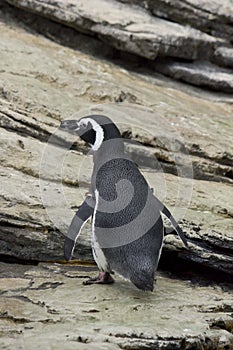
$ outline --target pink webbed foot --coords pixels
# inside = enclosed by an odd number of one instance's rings
[[[98,276],[91,278],[88,280],[83,282],[83,285],[100,284],[111,284],[115,282],[113,278],[112,277],[109,272],[100,272]]]

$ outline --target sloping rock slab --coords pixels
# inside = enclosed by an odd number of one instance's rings
[[[46,1],[36,0],[7,0],[8,3],[26,10],[39,14],[88,34],[98,36],[101,40],[105,41],[110,45],[120,50],[126,51],[150,59],[155,59],[158,55],[179,57],[189,59],[206,58],[211,57],[216,47],[221,43],[221,39],[217,39],[190,27],[184,26],[151,16],[141,8],[136,8],[126,4],[122,4],[112,0],[96,0],[94,7],[89,1],[81,0],[50,0]]]
[[[47,159],[47,172],[42,174],[40,170],[41,158],[50,135],[56,132],[61,120],[70,118],[76,112],[86,108],[86,112],[108,114],[125,131],[141,144],[140,151],[144,160],[147,153],[156,160],[156,156],[176,167],[174,159],[178,157],[178,164],[183,164],[182,148],[184,144],[195,158],[195,162],[209,160],[228,167],[232,165],[232,105],[215,101],[215,95],[211,95],[211,100],[204,100],[202,94],[195,97],[189,88],[188,92],[181,92],[177,83],[172,89],[163,79],[153,84],[140,77],[99,58],[57,44],[17,25],[14,21],[8,21],[4,13],[0,13],[1,17],[0,104],[0,127],[1,165],[1,205],[0,254],[26,259],[47,260],[63,258],[63,249],[64,235],[78,206],[82,202],[89,183],[88,177],[91,171],[78,147],[67,153],[62,176],[56,166],[62,163],[60,156],[64,141],[71,137],[64,133],[50,149],[56,153]],[[189,209],[181,215],[188,221],[182,223],[189,239],[194,241],[189,252],[181,249],[181,241],[170,235],[166,239],[168,248],[179,250],[179,255],[186,254],[186,260],[194,256],[194,243],[204,250],[195,250],[195,256],[204,264],[211,264],[216,267],[215,253],[219,254],[219,264],[221,269],[229,269],[228,259],[224,261],[224,255],[230,256],[232,243],[232,199],[230,185],[197,180],[193,182],[195,189],[190,207],[179,193],[183,194],[176,185],[182,180],[177,175],[164,182],[162,173],[151,172],[151,179],[147,171],[146,177],[160,199],[164,201],[173,212],[177,220],[181,219],[176,209]],[[90,226],[86,226],[78,241],[76,253],[77,258],[90,259]],[[109,106],[103,103],[116,101],[123,94],[133,96],[138,104],[119,103]],[[186,178],[181,189],[190,189],[190,178]],[[47,194],[46,199],[53,199],[45,205],[41,198],[42,194]],[[224,168],[229,174],[225,176],[230,179],[232,171]],[[223,236],[223,240],[214,238],[217,231],[218,236]],[[82,176],[78,178],[78,170],[81,166]],[[93,40],[87,40],[86,45],[92,45]],[[41,191],[39,181],[45,182]],[[225,250],[220,250],[223,241]],[[150,162],[147,166],[154,168]],[[202,254],[207,251],[209,256]]]
[[[0,263],[0,315],[1,327],[0,348],[9,350],[18,349],[30,350],[51,349],[111,350],[128,349],[140,350],[145,349],[158,349],[167,350],[176,349],[189,350],[232,349],[233,339],[232,331],[233,327],[232,313],[233,309],[232,296],[227,285],[199,285],[191,282],[174,279],[164,274],[158,274],[155,290],[151,293],[145,293],[136,289],[133,285],[116,277],[116,283],[112,285],[96,286],[83,286],[82,282],[97,273],[96,268],[78,265],[68,266],[56,264],[44,264],[34,267],[16,265],[12,266]]]
[[[191,63],[177,62],[179,61],[164,60],[162,61],[160,60],[155,62],[155,69],[163,74],[179,80],[191,83],[195,85],[200,86],[218,91],[229,93],[233,93],[233,71],[224,68],[220,68],[210,63],[201,61]]]
[[[224,0],[220,2],[217,0],[210,1],[206,0],[189,0],[185,1],[181,0],[156,0],[158,1],[148,0],[143,1],[137,0],[122,0],[122,2],[136,4],[142,6],[151,11],[154,15],[187,25],[188,24],[195,28],[201,29],[203,31],[212,34],[212,35],[224,37],[232,41],[233,33],[233,29],[232,25],[233,21],[233,8],[231,0]]]

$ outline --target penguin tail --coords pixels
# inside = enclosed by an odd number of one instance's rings
[[[172,225],[172,226],[176,232],[179,236],[182,241],[187,248],[189,247],[188,244],[187,240],[181,228],[166,206],[165,206],[157,199],[160,205],[161,207],[162,205],[161,211],[170,221]]]

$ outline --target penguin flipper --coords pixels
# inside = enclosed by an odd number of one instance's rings
[[[65,239],[64,248],[64,256],[67,261],[71,260],[75,244],[74,240],[69,238],[70,237],[66,237]]]
[[[186,237],[185,237],[183,232],[181,228],[169,210],[158,198],[156,198],[157,202],[158,202],[160,211],[169,219],[172,225],[172,226],[184,244],[188,249],[188,243]]]
[[[94,210],[94,202],[93,198],[88,196],[79,208],[71,222],[67,235],[65,239],[64,248],[64,256],[67,261],[71,260],[75,246],[77,239],[79,236],[82,228],[91,215],[92,217]]]

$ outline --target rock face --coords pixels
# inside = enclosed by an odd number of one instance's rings
[[[233,180],[232,117],[232,96],[217,92],[209,93],[168,79],[154,72],[156,62],[151,60],[152,67],[140,67],[135,56],[127,56],[128,62],[116,51],[99,39],[106,41],[111,29],[114,33],[120,22],[114,15],[116,7],[120,12],[123,5],[114,2],[113,12],[105,25],[101,16],[101,25],[90,23],[85,1],[79,15],[90,35],[94,25],[96,39],[68,27],[9,6],[3,1],[0,6],[0,140],[1,152],[0,174],[1,178],[0,199],[0,261],[14,260],[35,264],[41,261],[53,261],[33,266],[0,263],[0,349],[71,349],[75,346],[81,349],[143,349],[147,348],[166,349],[232,349],[232,301],[229,284],[224,282],[232,280],[233,262],[232,184]],[[90,274],[96,273],[90,247],[90,222],[85,226],[78,240],[74,256],[77,260],[70,265],[62,265],[64,236],[74,214],[89,188],[92,165],[92,158],[85,144],[73,136],[58,130],[61,120],[81,117],[89,113],[101,113],[109,115],[119,127],[125,140],[126,151],[139,166],[156,195],[166,204],[180,223],[189,242],[190,249],[186,250],[168,226],[159,268],[171,273],[158,273],[156,289],[152,294],[142,294],[130,284],[117,278],[116,285],[104,287],[84,287],[81,282]],[[217,57],[227,57],[222,47],[212,50],[222,39],[212,39],[211,49]],[[138,18],[151,18],[145,10],[134,8],[133,13]],[[34,5],[36,1],[16,1],[26,9]],[[195,55],[209,35],[200,35]],[[187,41],[182,32],[176,35],[180,44]],[[158,51],[166,46],[164,35],[160,45],[156,43]],[[77,19],[77,9],[74,5],[69,12]],[[136,26],[125,17],[125,27]],[[143,41],[138,32],[138,42],[143,52]],[[98,28],[108,28],[108,34],[101,34]],[[53,19],[62,12],[60,7],[53,14]],[[41,2],[41,15],[46,9],[45,2]],[[229,47],[227,66],[231,66]],[[149,39],[148,33],[144,31],[145,38]]]
[[[63,259],[63,240],[75,211],[82,201],[89,186],[92,166],[92,156],[85,156],[86,149],[80,141],[57,129],[62,119],[70,118],[72,114],[80,110],[78,116],[94,112],[108,114],[118,124],[125,138],[126,150],[142,169],[151,186],[160,199],[173,209],[174,215],[181,223],[190,241],[190,251],[184,250],[177,236],[171,235],[166,237],[165,250],[175,251],[179,257],[190,261],[194,261],[230,274],[232,273],[232,196],[229,196],[232,183],[232,104],[217,102],[189,94],[178,89],[169,87],[161,80],[148,82],[143,76],[135,74],[129,76],[127,72],[112,64],[84,53],[63,47],[35,34],[30,33],[18,23],[17,31],[7,23],[13,23],[10,12],[4,12],[2,16],[1,35],[1,120],[1,173],[2,181],[1,194],[2,206],[1,219],[0,254],[4,256],[13,256],[21,259],[40,260]],[[90,228],[88,224],[80,238],[75,257],[79,259],[92,260],[90,249]],[[89,45],[98,48],[98,41],[90,38]],[[79,41],[82,50],[82,36],[74,39]]]
[[[155,62],[155,69],[165,75],[190,83],[204,87],[207,87],[217,91],[220,91],[229,93],[233,92],[233,85],[232,72],[225,68],[221,68],[213,64],[201,61],[197,61],[193,63],[185,63],[168,59]],[[232,62],[225,57],[225,62],[230,64]],[[218,57],[220,57],[222,50],[218,50]]]
[[[123,5],[116,1],[98,0],[95,2],[95,6],[90,6],[89,2],[82,0],[75,1],[51,0],[45,2],[37,1],[18,1],[10,0],[9,3],[65,24],[89,34],[96,35],[102,40],[112,44],[115,48],[129,52],[150,59],[154,59],[159,55],[172,56],[184,58],[194,59],[202,57],[208,57],[212,55],[215,47],[220,45],[222,41],[211,37],[194,29],[186,27],[155,17],[154,18],[140,8],[134,8],[127,5]]]
[[[137,0],[125,0],[121,2],[134,4],[142,6],[156,16],[186,25],[188,24],[197,29],[215,36],[226,38],[230,41],[232,41],[233,33],[233,29],[232,25],[233,21],[233,8],[231,0],[225,0],[221,2],[221,7],[218,0],[209,1],[191,0],[186,1],[176,0],[157,0],[159,1],[147,0],[143,1]]]
[[[28,260],[40,260],[63,259],[63,240],[75,211],[82,201],[89,186],[93,158],[84,155],[85,147],[80,141],[57,129],[62,119],[69,118],[74,113],[81,109],[82,115],[92,112],[103,113],[111,116],[119,126],[126,139],[126,150],[137,163],[144,168],[144,174],[160,199],[173,209],[174,215],[181,223],[190,241],[190,250],[185,250],[176,236],[170,235],[166,237],[165,251],[175,251],[180,258],[200,263],[227,273],[232,274],[232,198],[229,194],[232,182],[232,148],[231,144],[232,116],[232,105],[225,103],[217,103],[193,96],[173,88],[157,85],[162,83],[147,82],[142,76],[132,75],[110,63],[104,62],[89,55],[60,46],[48,40],[29,33],[18,24],[17,32],[4,22],[6,17],[2,17],[1,64],[1,147],[3,151],[1,155],[2,199],[0,254]],[[80,238],[75,257],[79,259],[91,260],[90,241],[90,225],[86,227]],[[89,45],[98,47],[98,42],[90,38]],[[113,101],[123,101],[113,104],[105,104]]]
[[[232,38],[233,34],[233,7],[231,0],[225,0],[220,6],[217,0],[212,2],[195,0],[185,1],[150,1],[126,0],[121,2],[114,0],[95,0],[95,6],[90,6],[90,2],[83,0],[49,0],[45,2],[38,0],[6,0],[10,4],[63,24],[80,32],[96,37],[120,51],[126,52],[153,61],[161,57],[163,68],[155,63],[154,67],[164,74],[183,81],[210,89],[231,93],[233,84],[232,60],[233,56]],[[196,60],[208,61],[216,64],[214,70],[218,78],[212,77],[212,70],[206,68],[206,64],[201,65],[195,63]],[[174,63],[176,67],[176,74],[171,73],[171,64],[162,58],[181,60]],[[218,65],[226,67],[224,74]],[[187,69],[186,64],[190,65],[187,74]]]

